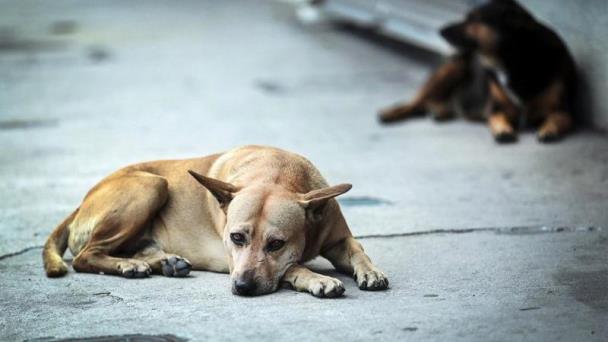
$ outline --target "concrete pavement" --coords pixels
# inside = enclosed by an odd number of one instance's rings
[[[316,262],[314,268],[337,276],[346,284],[345,298],[333,300],[317,299],[308,294],[285,290],[269,295],[250,298],[231,295],[227,275],[199,272],[184,280],[157,276],[141,280],[126,280],[116,277],[81,274],[51,281],[42,275],[38,253],[32,253],[2,261],[3,336],[8,340],[134,334],[170,334],[195,341],[214,340],[307,340],[316,341],[347,340],[504,341],[604,341],[608,335],[608,300],[605,250],[608,246],[608,236],[598,233],[498,234],[491,232],[467,233],[363,240],[367,251],[390,276],[391,289],[383,292],[365,292],[358,290],[353,280],[330,271],[328,263]]]
[[[129,334],[170,334],[192,340],[218,339],[359,340],[374,338],[423,340],[606,340],[608,336],[608,211],[608,140],[603,135],[582,131],[555,145],[538,145],[530,132],[522,134],[517,145],[496,146],[484,126],[457,121],[441,125],[422,119],[388,128],[377,126],[374,112],[380,107],[411,95],[426,75],[431,57],[420,53],[413,55],[342,28],[327,25],[301,26],[293,17],[290,6],[272,2],[119,2],[87,3],[63,1],[50,5],[37,1],[5,1],[0,16],[0,249],[0,340],[44,339]],[[298,152],[312,160],[331,183],[350,182],[355,186],[342,200],[345,214],[356,236],[372,236],[362,241],[371,256],[390,276],[391,290],[379,293],[360,292],[348,278],[346,299],[324,300],[286,290],[254,299],[231,296],[226,275],[195,272],[191,278],[134,280],[71,273],[64,279],[48,280],[43,275],[39,247],[52,229],[102,176],[121,166],[143,160],[199,156],[250,143],[273,145]],[[320,261],[314,267],[330,270]]]

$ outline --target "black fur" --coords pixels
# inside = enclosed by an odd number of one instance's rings
[[[532,100],[556,81],[561,80],[566,88],[562,106],[569,112],[573,112],[574,97],[576,85],[576,70],[574,61],[568,49],[560,37],[551,29],[537,21],[531,14],[516,2],[512,0],[493,0],[471,11],[463,22],[447,26],[441,32],[444,38],[462,52],[470,52],[475,51],[479,48],[478,43],[467,38],[463,28],[468,23],[480,22],[492,28],[498,37],[494,56],[500,63],[508,78],[508,87],[524,102]]]

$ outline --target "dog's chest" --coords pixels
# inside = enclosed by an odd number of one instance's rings
[[[519,105],[521,104],[521,100],[509,85],[509,77],[507,73],[504,69],[499,61],[494,58],[487,56],[483,54],[477,54],[477,61],[487,70],[493,72],[497,80],[503,88],[507,93],[510,98],[515,104]]]
[[[516,106],[521,107],[523,106],[521,98],[514,92],[514,91],[509,85],[509,81],[508,76],[506,72],[502,70],[498,70],[497,72],[496,70],[497,78],[498,82],[499,82],[507,94],[509,98]]]

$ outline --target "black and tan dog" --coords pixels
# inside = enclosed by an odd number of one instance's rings
[[[74,256],[73,266],[76,271],[119,275],[129,278],[147,277],[151,273],[178,277],[187,275],[191,269],[231,273],[232,292],[241,295],[257,295],[275,291],[281,281],[300,291],[306,291],[318,297],[336,297],[342,295],[344,288],[340,280],[311,271],[301,264],[319,255],[325,257],[338,269],[355,277],[361,290],[380,290],[388,288],[388,279],[370,260],[359,243],[354,239],[334,197],[351,190],[349,184],[329,186],[315,167],[304,157],[275,148],[259,146],[246,146],[223,153],[195,159],[158,161],[132,165],[111,174],[90,190],[79,207],[55,229],[47,241],[43,253],[45,271],[50,278],[67,274],[67,266],[61,257],[68,246]]]
[[[573,122],[572,116],[576,82],[575,64],[565,44],[555,32],[539,22],[527,11],[513,0],[492,0],[468,13],[464,21],[444,27],[440,33],[458,52],[435,72],[411,102],[394,106],[381,111],[380,122],[388,123],[432,112],[437,120],[447,119],[459,114],[471,119],[486,119],[494,138],[501,143],[516,140],[516,126],[521,125],[538,127],[537,136],[542,143],[557,140],[572,128]]]

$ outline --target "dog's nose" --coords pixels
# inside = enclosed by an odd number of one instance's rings
[[[472,49],[476,47],[476,41],[467,36],[466,31],[466,23],[457,23],[455,24],[451,24],[440,29],[440,35],[449,43],[454,46],[461,49]]]
[[[234,287],[238,295],[242,295],[245,296],[253,294],[257,287],[257,284],[252,280],[247,280],[239,279],[235,281]]]
[[[254,271],[252,270],[248,270],[244,272],[235,280],[234,287],[236,294],[240,295],[244,295],[244,296],[253,294],[257,288],[257,283],[255,282]]]

